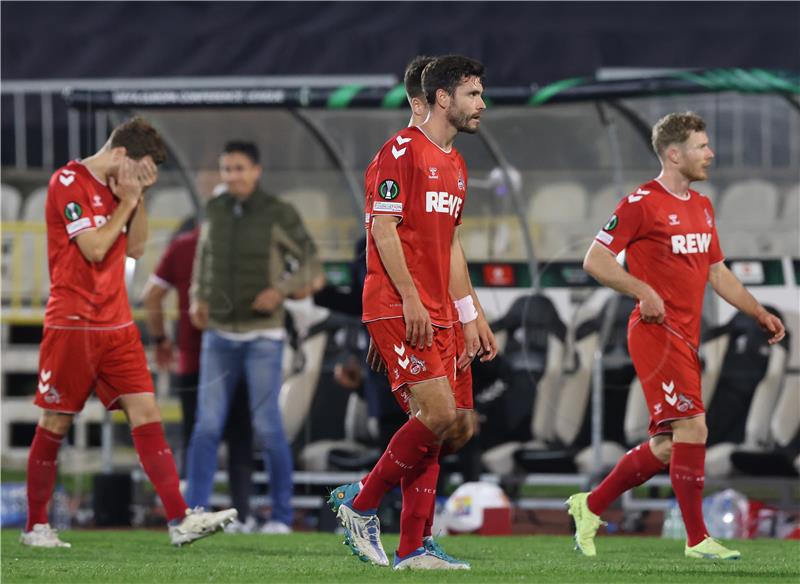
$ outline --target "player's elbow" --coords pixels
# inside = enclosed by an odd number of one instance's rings
[[[144,254],[145,249],[143,244],[141,245],[137,245],[129,246],[126,251],[127,256],[136,260],[140,259]]]
[[[592,247],[586,254],[583,260],[583,267],[584,271],[597,280],[597,264],[596,257],[593,253],[594,247]]]
[[[106,250],[104,250],[98,246],[98,247],[81,248],[81,252],[88,261],[94,263],[98,263],[102,262],[106,254]]]

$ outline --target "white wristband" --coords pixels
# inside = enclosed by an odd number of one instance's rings
[[[459,321],[464,324],[471,322],[476,319],[477,319],[478,315],[477,309],[475,308],[472,296],[469,295],[465,297],[454,301],[454,305],[458,313]]]

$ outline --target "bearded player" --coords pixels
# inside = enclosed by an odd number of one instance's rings
[[[691,182],[707,180],[707,170],[714,157],[706,131],[706,124],[697,114],[671,113],[657,122],[652,130],[652,145],[662,164],[662,172],[656,179],[644,184],[620,202],[608,223],[597,235],[584,260],[584,269],[602,284],[638,300],[628,322],[628,347],[644,392],[650,414],[650,439],[627,452],[608,476],[591,492],[572,495],[566,504],[576,524],[575,547],[586,556],[596,556],[594,538],[606,508],[625,491],[642,484],[669,465],[670,478],[687,531],[686,558],[739,559],[740,552],[726,548],[708,535],[702,513],[707,428],[701,392],[701,367],[698,355],[702,306],[706,282],[723,299],[758,322],[770,337],[768,343],[778,343],[785,335],[783,323],[759,304],[724,264],[712,206],[709,199],[690,188]],[[625,249],[628,272],[619,265],[615,256]]]
[[[405,483],[400,544],[394,559],[394,568],[447,569],[457,568],[423,547],[423,531],[433,503],[441,442],[457,417],[453,388],[456,367],[466,368],[481,347],[476,324],[477,311],[472,300],[465,262],[454,253],[466,190],[466,167],[452,144],[458,131],[476,131],[485,105],[481,97],[483,65],[460,56],[446,56],[431,62],[423,71],[422,86],[432,111],[426,124],[401,131],[383,146],[377,158],[374,181],[366,190],[374,193],[368,237],[368,272],[364,289],[364,321],[382,359],[388,365],[391,388],[405,404],[413,398],[417,412],[394,436],[356,497],[342,504],[337,513],[345,529],[346,540],[358,556],[379,565],[389,565],[381,543],[376,509],[384,494],[401,482]],[[464,329],[465,351],[457,360],[452,328],[451,296],[456,299]]]
[[[459,451],[472,437],[476,426],[473,404],[471,367],[455,371],[454,397],[456,402],[456,422],[450,427],[443,442],[440,457]],[[418,56],[409,63],[404,73],[404,85],[411,112],[409,127],[420,126],[428,119],[430,108],[422,89],[422,72],[427,65],[433,61],[434,57]],[[470,295],[478,312],[476,323],[481,344],[481,361],[493,360],[497,350],[495,338],[489,326],[477,296],[470,282]],[[435,509],[435,496],[423,530],[423,544],[425,548],[445,561],[469,569],[469,564],[450,556],[432,536],[432,526]],[[334,512],[338,512],[339,507],[343,502],[353,499],[366,481],[366,476],[362,481],[340,486],[331,492],[329,503]],[[389,372],[371,340],[367,360],[372,369],[381,372]],[[453,322],[457,356],[464,353],[464,334],[460,322]],[[378,159],[376,155],[366,172],[365,185],[374,185]],[[366,197],[365,216],[370,217],[375,193],[368,190]],[[467,262],[459,241],[457,247],[453,247],[454,261]],[[417,411],[413,398],[407,402],[399,401],[405,410]],[[369,220],[366,226],[369,230]]]

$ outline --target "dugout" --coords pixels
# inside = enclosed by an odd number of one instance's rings
[[[717,158],[708,183],[696,187],[714,200],[723,247],[759,298],[781,309],[795,340],[800,332],[798,290],[800,275],[800,77],[771,70],[726,70],[663,72],[651,77],[605,70],[593,78],[570,78],[546,86],[486,87],[488,110],[479,135],[458,137],[457,146],[467,160],[470,176],[462,239],[475,283],[491,318],[501,318],[517,297],[533,289],[548,294],[565,323],[572,319],[592,285],[579,263],[595,232],[606,222],[618,199],[632,187],[651,178],[658,166],[648,142],[651,123],[667,112],[692,109],[705,117]],[[135,307],[146,279],[175,229],[199,210],[216,185],[216,155],[228,138],[254,140],[261,148],[265,187],[296,205],[319,246],[331,281],[347,286],[347,263],[362,229],[363,171],[379,146],[409,119],[402,86],[391,76],[364,77],[270,78],[74,82],[62,94],[63,84],[7,82],[2,87],[4,120],[14,120],[3,138],[16,154],[3,171],[3,318],[6,349],[3,400],[6,420],[30,419],[28,398],[6,394],[7,374],[35,373],[35,356],[14,341],[14,326],[41,323],[47,284],[42,205],[48,173],[61,161],[96,150],[114,124],[131,114],[143,114],[153,121],[169,142],[171,160],[148,199],[152,236],[142,261],[130,263],[130,297]],[[729,319],[730,310],[711,298],[704,314],[712,325]],[[99,426],[90,431],[78,430],[77,444],[88,447]],[[800,366],[797,345],[790,349],[790,369]],[[4,424],[3,454],[10,453],[11,443]],[[87,418],[99,424],[103,412],[89,411]],[[595,419],[602,420],[601,402],[595,402]]]

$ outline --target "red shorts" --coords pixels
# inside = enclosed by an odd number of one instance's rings
[[[471,410],[474,408],[472,386],[471,366],[463,370],[456,370],[455,373],[454,395],[457,409]],[[465,350],[465,344],[462,325],[456,322],[453,326],[456,348],[456,353],[457,357],[461,356]]]
[[[651,436],[672,432],[670,422],[675,420],[694,417],[706,413],[702,402],[701,383],[701,365],[696,351],[683,339],[663,325],[649,324],[639,320],[633,323],[628,331],[628,342],[629,350],[635,369],[643,388],[650,416],[649,432]]]
[[[154,393],[154,387],[137,327],[132,324],[122,328],[107,330],[98,330],[45,328],[40,349],[38,388],[34,403],[44,409],[68,413],[77,413],[81,411],[86,401],[93,391],[107,409],[119,409],[119,397],[127,394]]]
[[[409,409],[408,401],[412,396],[409,386],[440,377],[446,377],[452,389],[455,385],[456,349],[453,328],[444,328],[434,327],[433,343],[431,347],[413,348],[406,343],[406,328],[403,318],[392,318],[373,321],[366,323],[370,336],[387,366],[389,379],[392,391],[401,407],[408,413]]]

